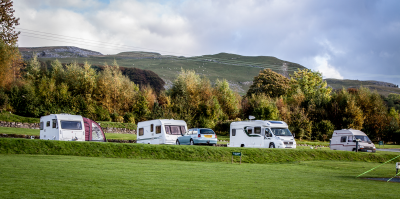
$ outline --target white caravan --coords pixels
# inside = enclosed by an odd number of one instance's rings
[[[230,126],[230,142],[227,147],[241,147],[264,148],[296,148],[296,142],[286,123],[282,121],[272,121],[257,120],[253,121],[246,121],[232,122]]]
[[[343,129],[341,130],[335,130],[333,133],[332,138],[330,141],[330,149],[333,150],[338,150],[355,151],[356,149],[356,140],[358,140],[358,151],[369,152],[376,152],[376,148],[375,146],[368,137],[365,133],[359,130],[349,129]]]
[[[49,115],[40,117],[40,139],[47,140],[73,141],[98,141],[105,142],[106,140],[104,133],[101,128],[99,124],[94,121],[79,115],[61,114],[53,114]]]
[[[182,120],[164,119],[153,120],[149,121],[139,122],[137,128],[137,143],[152,144],[175,144],[178,137],[182,136],[186,132],[187,128],[186,122]]]

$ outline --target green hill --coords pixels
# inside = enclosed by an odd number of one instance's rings
[[[379,94],[383,95],[387,97],[389,93],[393,93],[400,94],[400,88],[396,87],[399,85],[395,85],[390,83],[369,80],[369,81],[354,80],[342,79],[344,80],[336,79],[324,79],[327,81],[328,85],[332,87],[334,89],[339,89],[346,88],[344,89],[353,88],[359,88],[360,86],[367,87],[372,90],[377,90]]]
[[[213,82],[217,80],[227,79],[230,83],[232,88],[241,94],[245,94],[249,87],[254,77],[258,75],[259,71],[265,68],[270,68],[275,71],[281,73],[283,64],[287,63],[287,70],[289,74],[298,69],[304,69],[305,67],[295,63],[285,61],[274,57],[266,56],[244,56],[225,53],[221,53],[214,55],[208,55],[196,57],[180,57],[165,55],[161,55],[157,53],[136,51],[134,52],[124,52],[114,55],[101,55],[82,57],[65,57],[65,54],[59,57],[53,55],[53,57],[39,57],[39,60],[46,62],[57,59],[63,63],[68,63],[75,62],[82,63],[87,60],[92,66],[101,66],[105,63],[111,64],[115,59],[120,66],[128,68],[136,68],[150,70],[154,72],[162,78],[166,83],[166,89],[170,86],[182,69],[187,70],[193,70],[200,75],[208,78]]]
[[[24,58],[29,58],[34,52],[39,56],[39,60],[48,63],[56,59],[63,63],[77,62],[82,64],[86,60],[95,67],[101,67],[106,63],[111,64],[115,59],[121,67],[142,69],[152,71],[162,78],[166,84],[164,87],[168,89],[182,69],[187,70],[193,70],[198,74],[207,78],[214,82],[218,79],[224,79],[228,80],[232,89],[242,94],[246,93],[253,80],[254,76],[258,75],[259,71],[265,68],[269,68],[278,73],[283,73],[283,66],[286,65],[288,75],[299,69],[306,69],[302,65],[283,60],[270,56],[247,56],[225,53],[221,53],[213,55],[207,55],[192,57],[188,57],[165,55],[155,52],[134,51],[130,52],[123,52],[113,55],[103,55],[93,51],[72,47],[39,47],[35,48],[19,48]],[[400,93],[400,89],[395,85],[388,83],[376,81],[342,80],[334,79],[326,79],[328,85],[336,89],[364,86],[377,91],[381,94],[386,96],[390,93]]]

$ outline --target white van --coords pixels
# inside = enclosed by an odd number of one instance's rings
[[[232,122],[230,126],[230,142],[227,147],[241,147],[264,148],[296,148],[296,142],[286,123],[282,121],[272,121],[257,120],[253,121],[246,121]]]
[[[344,129],[340,130],[335,130],[333,133],[332,138],[330,141],[330,149],[332,150],[336,150],[355,151],[356,149],[356,140],[359,140],[358,149],[358,151],[369,152],[376,152],[376,148],[375,146],[368,137],[365,133],[359,130],[349,129]]]
[[[98,141],[105,142],[106,140],[104,133],[101,128],[99,124],[94,121],[79,115],[61,114],[53,114],[49,115],[40,117],[40,139],[47,140],[73,141]]]
[[[175,144],[178,137],[182,136],[186,132],[187,128],[186,122],[182,120],[164,119],[153,120],[149,121],[139,122],[137,128],[137,143],[152,144]]]

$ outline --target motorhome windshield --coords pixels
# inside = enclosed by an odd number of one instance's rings
[[[355,139],[360,139],[362,143],[363,142],[371,142],[371,140],[367,137],[369,136],[365,136],[355,135]]]
[[[178,126],[166,125],[165,128],[166,133],[172,135],[180,135],[185,133],[186,131],[185,126]]]
[[[283,128],[271,128],[272,131],[275,136],[292,136],[291,131],[290,133],[289,129]]]
[[[61,127],[62,129],[77,130],[82,130],[82,126],[80,121],[61,121]]]

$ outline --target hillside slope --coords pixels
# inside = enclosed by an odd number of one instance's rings
[[[188,57],[165,55],[155,52],[134,51],[130,52],[123,52],[113,55],[103,55],[100,53],[74,47],[39,47],[35,48],[19,48],[25,59],[30,59],[34,50],[41,61],[46,62],[57,59],[63,63],[68,63],[75,62],[81,63],[87,61],[94,66],[101,67],[106,63],[111,64],[115,59],[121,67],[124,67],[125,74],[135,74],[135,69],[128,69],[134,68],[152,71],[160,77],[166,83],[156,80],[159,82],[157,86],[161,84],[167,89],[171,87],[172,83],[175,79],[182,69],[187,70],[193,70],[198,74],[207,78],[214,82],[218,79],[226,79],[230,84],[231,88],[241,94],[245,94],[252,83],[254,76],[258,75],[259,71],[265,68],[269,68],[278,73],[289,75],[298,70],[307,68],[299,64],[286,61],[270,56],[244,56],[226,53],[221,53],[213,55],[207,55],[192,57]],[[390,93],[400,93],[400,89],[396,85],[384,82],[371,81],[326,79],[328,85],[336,89],[364,86],[377,91],[381,94],[386,96]],[[140,81],[139,84],[149,84],[140,78],[135,81]],[[148,74],[145,72],[140,72],[140,74]]]
[[[147,70],[151,70],[162,78],[166,83],[165,88],[169,88],[182,69],[187,70],[193,70],[198,74],[207,78],[214,82],[218,79],[224,79],[228,80],[232,88],[241,94],[245,94],[253,80],[254,76],[258,75],[259,71],[265,68],[270,68],[277,72],[282,72],[282,67],[285,62],[288,74],[292,73],[298,69],[304,69],[305,67],[295,63],[285,61],[274,57],[266,56],[244,56],[225,53],[221,53],[214,55],[207,55],[196,57],[179,57],[167,55],[163,55],[153,52],[133,51],[135,52],[124,52],[113,55],[89,55],[86,57],[75,55],[69,56],[65,54],[54,57],[39,56],[39,60],[45,62],[57,59],[63,63],[68,63],[75,62],[82,63],[86,61],[95,66],[101,66],[105,63],[111,64],[115,59],[120,66],[127,68],[135,68]],[[53,47],[53,51],[57,51],[57,47]],[[25,48],[19,48],[24,53]],[[35,50],[41,51],[40,47]]]
[[[400,87],[399,89],[397,85],[390,83],[378,81],[374,81],[370,80],[368,81],[354,80],[343,79],[345,80],[337,79],[324,79],[327,81],[328,85],[334,89],[339,89],[346,88],[344,89],[353,88],[359,88],[360,86],[367,87],[372,90],[377,90],[378,93],[382,95],[387,96],[391,93],[393,93],[400,94]]]

